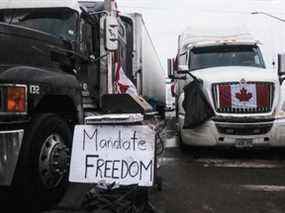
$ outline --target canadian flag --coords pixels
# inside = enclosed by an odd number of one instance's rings
[[[229,108],[238,109],[242,108],[245,109],[261,107],[268,107],[270,102],[270,97],[269,95],[270,89],[268,85],[256,83],[249,83],[247,84],[220,84],[218,87],[218,92],[219,108]]]
[[[128,94],[138,96],[138,94],[137,90],[135,86],[132,82],[126,75],[120,63],[116,62],[115,65],[116,72],[115,75],[115,90],[117,94]]]

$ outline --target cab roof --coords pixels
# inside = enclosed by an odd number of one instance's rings
[[[85,10],[89,13],[94,13],[99,12],[105,10],[105,6],[104,1],[87,0],[80,0],[78,1],[80,5],[80,6],[84,7]]]
[[[0,9],[16,9],[35,8],[69,8],[76,11],[81,12],[79,4],[77,0],[1,0],[0,3]]]
[[[241,31],[242,30],[229,30],[225,29],[209,30],[209,31],[205,29],[199,31],[191,29],[186,31],[180,35],[179,40],[179,44],[181,51],[185,51],[190,48],[199,47],[215,46],[224,45],[256,45],[261,43],[258,40],[254,39],[250,33]]]

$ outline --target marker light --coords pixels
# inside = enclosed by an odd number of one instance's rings
[[[7,112],[16,112],[21,113],[26,112],[26,87],[20,86],[9,86],[11,87],[7,87]]]

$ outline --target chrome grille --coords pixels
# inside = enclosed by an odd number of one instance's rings
[[[271,112],[274,98],[274,84],[270,82],[247,82],[247,84],[255,84],[257,88],[258,87],[262,87],[266,88],[266,92],[269,96],[261,96],[264,94],[257,94],[257,96],[259,96],[263,98],[263,99],[266,98],[266,104],[261,105],[259,106],[246,108],[242,108],[242,107],[238,108],[230,106],[225,107],[221,106],[220,101],[219,90],[220,86],[226,86],[224,87],[230,86],[236,84],[240,84],[240,82],[229,82],[227,83],[223,83],[213,84],[212,87],[213,101],[214,99],[215,108],[218,113],[242,114],[259,113],[266,113]]]

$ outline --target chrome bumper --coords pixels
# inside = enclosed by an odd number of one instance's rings
[[[7,186],[11,185],[19,156],[22,144],[24,134],[24,130],[17,130],[13,131],[0,131],[0,185],[3,186]]]

